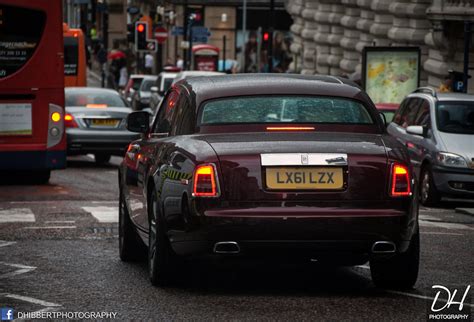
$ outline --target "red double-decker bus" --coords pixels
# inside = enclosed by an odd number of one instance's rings
[[[0,0],[0,171],[5,172],[17,171],[30,177],[37,182],[48,183],[51,170],[64,168],[66,164],[66,141],[64,125],[64,62],[63,45],[62,0]]]

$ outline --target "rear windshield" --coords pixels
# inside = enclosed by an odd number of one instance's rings
[[[133,79],[132,87],[134,90],[138,90],[140,87],[143,80],[143,78],[137,78]]]
[[[64,74],[67,76],[73,76],[77,75],[78,71],[78,53],[79,55],[78,48],[78,37],[64,37]]]
[[[164,78],[164,85],[163,92],[166,92],[171,86],[173,82],[174,78]]]
[[[93,107],[95,106],[100,107],[128,107],[124,100],[117,94],[91,91],[66,91],[65,97],[66,99],[66,107]]]
[[[238,97],[215,100],[208,102],[202,107],[200,121],[200,125],[227,124],[254,123],[301,123],[334,124],[375,124],[367,110],[362,104],[348,99],[325,97],[269,96],[264,97]]]
[[[443,132],[463,134],[474,134],[474,102],[439,102],[437,106],[437,125],[439,130]]]
[[[24,66],[32,56],[40,41],[46,22],[46,14],[42,11],[0,4],[0,79],[8,76],[14,73]]]

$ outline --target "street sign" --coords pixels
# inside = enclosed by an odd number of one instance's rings
[[[178,26],[174,26],[171,31],[172,36],[183,36],[184,34],[184,27]]]
[[[157,40],[147,40],[147,47],[148,51],[157,52],[158,43]]]
[[[154,36],[159,44],[161,44],[165,42],[167,40],[168,36],[168,31],[166,28],[162,27],[156,27],[154,31]]]
[[[192,27],[192,36],[195,37],[209,37],[211,34],[208,28],[201,26],[194,26],[196,27]]]
[[[208,41],[208,37],[206,36],[194,36],[193,34],[192,41],[195,43],[207,43]]]

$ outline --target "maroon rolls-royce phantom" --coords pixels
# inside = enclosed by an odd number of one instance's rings
[[[378,287],[411,288],[417,280],[419,259],[419,240],[417,186],[405,147],[386,134],[383,121],[369,97],[356,85],[342,78],[322,76],[247,74],[194,78],[176,83],[167,93],[152,124],[147,112],[134,112],[128,116],[128,130],[142,133],[142,139],[130,143],[119,172],[120,197],[119,232],[120,256],[123,261],[135,260],[148,254],[150,281],[155,285],[164,285],[174,280],[181,259],[199,256],[228,257],[291,258],[356,266],[369,260],[373,280]]]

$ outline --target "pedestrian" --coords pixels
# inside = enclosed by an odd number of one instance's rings
[[[120,75],[119,79],[118,86],[120,90],[124,90],[125,87],[128,81],[128,74],[126,64],[124,63],[120,70]]]
[[[442,93],[445,92],[452,92],[453,88],[452,89],[453,82],[451,77],[450,76],[446,76],[444,80],[440,85],[438,89],[438,91]]]
[[[245,60],[245,70],[244,72],[254,73],[259,71],[259,67],[257,65],[257,55],[258,47],[257,38],[257,34],[255,31],[251,31],[249,35],[249,39],[245,46],[244,58]]]
[[[154,58],[152,54],[151,53],[147,53],[145,56],[145,73],[148,74],[152,74],[153,72],[154,62]]]

